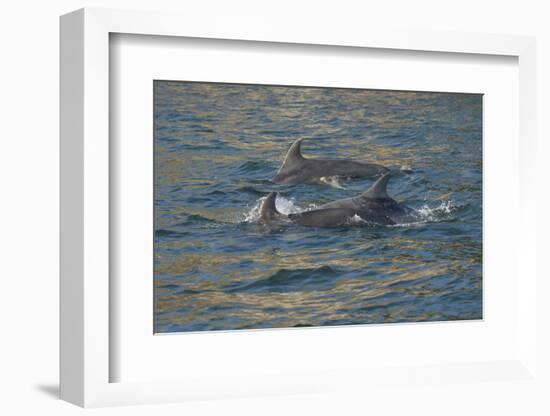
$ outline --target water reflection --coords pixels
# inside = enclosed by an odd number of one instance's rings
[[[180,82],[155,82],[155,332],[163,332],[462,319],[481,318],[481,95],[255,86]],[[254,222],[254,209],[267,191],[278,190],[289,205],[297,209],[362,192],[371,184],[370,180],[346,181],[342,189],[320,185],[276,186],[269,183],[291,142],[298,137],[309,137],[302,149],[309,157],[351,158],[382,163],[398,171],[404,166],[414,174],[396,174],[389,191],[425,215],[425,221],[412,227],[384,227],[326,230],[289,227],[267,229]]]

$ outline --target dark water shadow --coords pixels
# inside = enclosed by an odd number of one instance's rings
[[[41,392],[45,395],[57,400],[59,397],[60,392],[59,391],[59,385],[57,384],[37,384],[39,385],[35,385],[35,389]]]

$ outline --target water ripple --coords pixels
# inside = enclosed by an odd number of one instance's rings
[[[303,88],[155,81],[155,142],[154,331],[167,332],[334,325],[467,319],[479,319],[482,315],[482,183],[481,96],[473,94],[450,94],[341,89]],[[318,183],[289,186],[270,183],[293,139],[307,137],[307,156],[313,158],[346,158],[383,164],[394,170],[388,193],[411,207],[417,220],[407,225],[367,227],[360,226],[320,229],[284,224],[266,228],[258,224],[261,203],[268,192],[278,190],[277,209],[284,214],[301,212],[330,201],[362,193],[372,185],[372,178],[342,181],[327,177]]]

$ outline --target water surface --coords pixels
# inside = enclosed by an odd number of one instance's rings
[[[481,319],[482,307],[482,95],[462,94],[266,86],[154,81],[155,152],[155,223],[154,332],[169,332],[455,320]],[[346,158],[380,163],[396,171],[389,184],[389,195],[415,209],[420,221],[404,226],[380,226],[325,229],[283,225],[267,227],[258,223],[260,200],[270,191],[279,190],[278,209],[284,213],[297,212],[339,198],[353,196],[366,190],[375,179],[347,180],[327,184],[275,185],[269,181],[275,174],[293,140],[308,137],[301,147],[307,157]]]

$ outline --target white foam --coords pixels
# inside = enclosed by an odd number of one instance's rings
[[[430,222],[438,222],[450,218],[451,214],[457,209],[452,200],[441,201],[441,203],[433,208],[426,204],[414,210],[413,218],[416,220],[408,222],[392,225],[392,227],[415,227],[424,225]],[[298,206],[293,199],[288,199],[278,194],[275,204],[278,211],[285,215],[307,211],[317,208],[316,204],[310,204],[305,208]],[[243,221],[249,223],[259,222],[260,217],[261,207],[266,197],[261,197],[255,202],[254,206],[247,211],[243,213]],[[369,223],[356,214],[346,222],[350,225],[358,225]]]
[[[345,187],[341,184],[340,179],[339,177],[335,176],[329,176],[327,177],[323,177],[319,178],[319,182],[323,184],[325,184],[338,189],[345,189]]]
[[[304,210],[297,205],[296,205],[293,199],[288,199],[280,195],[278,195],[275,202],[276,208],[280,213],[287,215],[293,213],[298,213]],[[261,197],[256,201],[254,205],[251,209],[244,213],[244,222],[248,222],[250,223],[257,222],[260,218],[261,208],[264,201],[267,197]]]
[[[365,220],[358,215],[356,214],[355,214],[347,220],[347,224],[352,225],[357,225],[366,224],[369,222]]]
[[[451,200],[447,200],[440,203],[438,206],[432,207],[426,204],[421,207],[414,210],[413,218],[414,220],[392,225],[390,227],[420,227],[432,222],[439,222],[451,218],[451,215],[457,208]]]
[[[436,221],[443,219],[447,217],[456,209],[451,200],[441,202],[438,206],[432,208],[427,204],[415,210],[420,219],[427,222]]]

